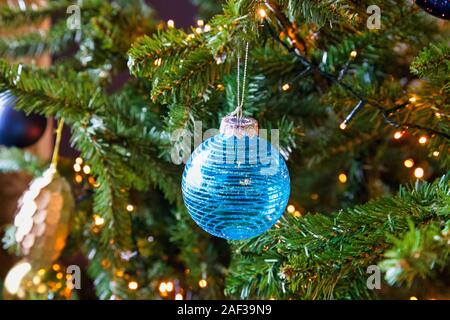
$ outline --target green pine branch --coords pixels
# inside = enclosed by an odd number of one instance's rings
[[[66,22],[63,20],[52,26],[52,28],[47,32],[34,31],[16,36],[8,36],[0,38],[0,55],[4,57],[6,56],[10,57],[31,56],[39,55],[45,52],[53,53],[60,52],[67,48],[69,44],[73,41],[73,34],[67,30]]]
[[[233,243],[233,258],[228,279],[226,293],[235,297],[248,298],[338,299],[374,297],[376,292],[369,290],[366,285],[366,267],[381,262],[385,253],[387,258],[394,258],[410,254],[412,241],[408,231],[411,227],[410,222],[423,234],[444,232],[441,224],[449,220],[449,176],[445,176],[432,183],[418,183],[410,189],[401,188],[396,196],[386,197],[371,201],[366,204],[343,210],[329,216],[318,214],[308,214],[300,218],[289,216],[282,219],[277,226],[261,236],[247,241]],[[424,253],[431,249],[440,253],[415,264],[409,264],[408,276],[410,280],[423,273],[423,265],[427,266],[429,274],[436,272],[448,265],[449,248],[446,240],[438,241],[429,248],[430,236],[411,249],[421,249]],[[393,243],[389,235],[403,239]],[[394,253],[393,245],[402,249],[399,254]],[[381,265],[388,266],[393,262],[388,261]],[[401,285],[402,279],[394,282]],[[433,229],[439,225],[439,230]],[[433,223],[435,227],[428,227]]]
[[[106,270],[101,266],[104,259],[108,260],[115,269],[123,269],[124,262],[120,256],[121,252],[133,250],[134,246],[132,238],[131,217],[126,208],[129,203],[129,189],[134,188],[146,191],[151,183],[159,186],[169,200],[181,203],[181,197],[177,191],[180,174],[164,161],[158,161],[158,149],[147,139],[155,133],[151,130],[143,130],[141,119],[133,118],[133,114],[124,117],[120,116],[130,101],[120,95],[109,98],[102,93],[100,88],[94,83],[89,81],[80,81],[80,74],[75,75],[57,68],[46,71],[34,69],[24,66],[20,70],[19,66],[9,66],[5,62],[1,66],[0,88],[9,90],[18,97],[16,108],[30,112],[34,112],[64,117],[73,129],[72,142],[80,150],[83,157],[88,161],[94,176],[99,186],[95,191],[93,210],[105,220],[105,226],[100,233],[98,242],[94,242],[89,251],[94,250],[90,271],[98,283],[97,290],[102,297],[118,294],[127,287],[125,282],[120,282],[111,270]],[[113,281],[122,283],[122,287],[110,288]],[[136,110],[143,110],[136,105]],[[136,157],[131,155],[141,155]]]
[[[44,169],[44,165],[41,160],[34,155],[25,151],[16,148],[12,148],[0,147],[0,172],[3,173],[22,171],[25,171],[29,173],[33,176],[37,176],[38,174],[42,173]]]
[[[126,60],[127,52],[134,41],[141,36],[155,32],[157,27],[153,10],[146,5],[142,0],[135,0],[131,1],[124,1],[118,6],[105,1],[96,14],[89,18],[82,26],[82,35],[80,43],[80,49],[77,55],[84,67],[90,68],[108,66],[114,70],[123,71],[126,67]]]
[[[353,8],[354,4],[352,1],[327,1],[305,0],[282,0],[277,3],[285,8],[290,19],[294,21],[313,23],[319,26],[327,24],[331,25],[337,23],[354,23],[355,17]],[[270,5],[272,1],[265,1]]]
[[[410,230],[400,238],[392,238],[393,248],[387,251],[384,255],[385,259],[378,264],[385,273],[386,281],[391,285],[403,285],[409,287],[413,284],[415,279],[422,279],[427,280],[435,278],[449,266],[450,260],[450,250],[449,246],[450,238],[449,234],[450,220],[447,220],[443,229],[441,221],[433,222],[418,229],[412,222],[409,226]],[[448,210],[448,205],[443,208],[437,208],[438,210],[443,209]],[[446,216],[446,212],[442,212],[443,220]]]
[[[47,115],[54,115],[58,117],[63,117],[70,123],[80,122],[88,115],[99,109],[104,108],[107,99],[95,82],[91,81],[86,73],[79,73],[62,68],[56,67],[49,70],[39,69],[20,64],[10,65],[4,61],[0,61],[0,91],[10,90],[17,98],[17,108],[29,112],[34,112]],[[84,81],[79,81],[81,77]]]
[[[223,252],[227,252],[227,245],[225,240],[218,239],[206,234],[196,226],[184,208],[175,213],[176,220],[176,224],[170,227],[171,242],[180,249],[180,259],[189,271],[187,277],[188,285],[194,287],[198,286],[199,279],[208,279],[208,295],[205,296],[206,299],[219,299],[223,298],[222,292],[226,275],[226,269],[221,263],[221,258],[223,261]]]
[[[210,29],[198,31],[194,28],[189,35],[182,30],[170,29],[152,37],[145,36],[135,42],[129,52],[129,69],[136,76],[150,79],[152,83],[151,97],[154,101],[158,100],[167,103],[174,101],[185,101],[196,100],[200,96],[219,79],[229,71],[230,63],[236,55],[236,46],[244,47],[241,41],[245,34],[251,35],[251,31],[256,30],[256,22],[246,18],[247,12],[256,5],[256,1],[239,1],[235,0],[227,3],[224,7],[224,13],[213,18],[208,25]]]
[[[411,72],[416,75],[422,78],[427,78],[441,84],[444,90],[448,93],[450,89],[450,47],[447,41],[442,41],[442,42],[431,44],[428,47],[424,48],[412,63],[411,66]]]

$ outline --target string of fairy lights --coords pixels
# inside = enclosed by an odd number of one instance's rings
[[[413,158],[409,157],[403,161],[403,166],[408,169],[412,169],[412,176],[417,179],[422,179],[426,175],[425,168],[421,166],[416,164],[416,162]],[[293,204],[288,204],[286,211],[296,217],[302,216],[301,209],[296,208]],[[348,181],[348,175],[344,172],[339,172],[337,178],[338,182],[341,184],[346,184]],[[393,135],[393,140],[396,141],[400,140],[407,135],[405,131],[396,131]],[[419,145],[424,146],[429,142],[429,138],[425,135],[421,135],[417,140]],[[312,200],[318,200],[319,194],[314,193],[310,195]],[[440,152],[436,150],[432,152],[432,156],[436,158],[440,156]]]
[[[398,140],[404,137],[409,128],[415,128],[423,131],[427,131],[433,135],[439,135],[445,138],[450,139],[448,134],[430,128],[426,128],[419,125],[405,123],[401,124],[396,122],[390,117],[392,113],[408,105],[408,103],[389,109],[387,109],[375,102],[368,100],[341,81],[347,72],[352,61],[357,57],[358,53],[354,50],[350,52],[348,60],[340,71],[337,77],[322,70],[302,56],[302,52],[304,49],[304,42],[297,38],[296,29],[276,6],[269,1],[264,1],[265,7],[273,12],[278,21],[287,31],[277,36],[268,23],[264,25],[268,27],[269,33],[291,53],[295,54],[305,67],[299,76],[303,76],[316,69],[320,74],[343,88],[359,99],[357,104],[339,125],[340,130],[345,130],[355,115],[363,105],[369,104],[375,107],[381,111],[384,119],[388,124],[401,129],[394,132],[394,139]],[[403,162],[405,167],[414,169],[413,173],[414,177],[419,179],[425,177],[425,169],[419,166],[415,167],[414,159],[407,159]],[[264,8],[258,8],[258,16],[263,20],[268,19],[268,14]],[[429,141],[428,135],[421,135],[418,139],[419,145],[426,145]],[[347,183],[347,177],[345,173],[339,173],[338,177],[339,183]],[[291,87],[291,83],[284,83],[281,87],[282,91],[288,91]],[[413,104],[418,101],[418,97],[414,95],[408,99],[409,104]],[[440,150],[434,150],[431,155],[437,158],[440,154]],[[291,43],[291,47],[282,39],[287,36]],[[438,119],[442,117],[442,113],[436,112],[435,115]],[[293,214],[295,214],[296,210],[291,210]]]
[[[272,11],[285,30],[278,35],[274,31],[269,24],[265,24],[273,38],[275,39],[291,53],[295,55],[305,67],[305,68],[296,79],[307,74],[315,69],[326,78],[348,91],[359,100],[357,104],[339,125],[340,130],[345,130],[358,111],[366,104],[371,104],[381,111],[385,121],[389,124],[402,130],[395,131],[394,136],[395,141],[405,137],[408,128],[415,128],[425,131],[429,131],[432,135],[437,134],[446,138],[450,138],[447,134],[431,129],[412,124],[400,124],[393,120],[390,116],[393,112],[407,105],[403,104],[393,109],[387,109],[372,101],[368,101],[355,91],[341,81],[349,69],[351,62],[355,60],[358,54],[356,50],[351,51],[348,59],[339,73],[337,77],[322,70],[303,57],[302,52],[305,49],[304,42],[297,38],[296,29],[276,6],[269,1],[264,1],[265,7]],[[411,158],[407,158],[403,163],[406,168],[413,169],[413,176],[418,179],[424,178],[425,174],[424,168],[420,166],[415,166],[415,161]],[[301,210],[296,208],[293,204],[288,204],[286,211],[296,217],[302,216]],[[266,9],[262,7],[257,10],[257,13],[262,20],[268,19],[268,15]],[[348,180],[347,174],[341,171],[338,175],[338,182],[345,185]],[[426,145],[429,141],[428,135],[421,135],[418,139],[419,145]],[[291,89],[291,83],[285,83],[281,86],[281,90],[286,92]],[[411,104],[418,102],[418,96],[412,96],[407,100]],[[432,152],[433,157],[439,157],[440,153],[437,149]],[[288,46],[284,39],[288,36],[292,46]],[[313,200],[318,198],[317,193],[310,196]],[[434,115],[439,118],[442,116],[439,112]]]
[[[399,123],[392,118],[393,113],[405,107],[409,104],[407,102],[393,108],[386,108],[377,102],[367,98],[348,85],[341,81],[347,72],[351,62],[357,57],[357,51],[354,50],[350,52],[349,57],[337,76],[329,73],[323,70],[318,66],[306,59],[303,54],[305,47],[304,41],[297,36],[297,29],[282,12],[277,5],[268,1],[264,1],[264,6],[273,13],[277,21],[285,31],[277,34],[268,22],[264,24],[272,37],[284,47],[287,51],[295,56],[305,68],[297,77],[302,77],[314,71],[330,81],[336,84],[348,92],[359,101],[357,104],[339,125],[340,130],[345,130],[348,126],[350,122],[361,108],[365,105],[369,105],[379,110],[382,115],[385,122],[392,126],[406,131],[410,128],[412,128],[428,132],[432,135],[438,135],[450,140],[450,136],[446,133],[434,129],[411,123]],[[268,18],[268,14],[264,8],[258,8],[258,16],[264,21]],[[413,103],[417,101],[417,97],[413,96],[409,98],[409,102]],[[289,89],[290,84],[286,84],[281,88],[285,91]],[[441,117],[441,113],[435,113],[436,117]],[[287,38],[290,42],[290,46],[284,39]]]

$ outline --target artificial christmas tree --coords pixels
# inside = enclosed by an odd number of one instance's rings
[[[82,153],[75,161],[61,159],[60,173],[71,181],[76,208],[62,262],[81,253],[87,259],[88,273],[99,299],[194,299],[217,298],[350,299],[402,297],[449,298],[449,182],[447,173],[449,162],[449,22],[430,16],[409,1],[380,0],[380,29],[368,28],[368,4],[352,1],[243,0],[215,1],[195,1],[202,19],[189,30],[178,29],[173,21],[159,22],[157,15],[143,0],[113,1],[89,0],[74,4],[80,11],[67,23],[65,14],[72,1],[48,1],[41,6],[3,4],[0,8],[0,27],[12,27],[53,18],[49,31],[18,35],[1,34],[0,53],[8,59],[49,50],[56,60],[49,70],[0,60],[0,91],[10,91],[19,98],[15,108],[63,119],[72,129],[72,145]],[[201,129],[219,128],[220,120],[230,114],[240,121],[253,116],[287,162],[291,184],[280,189],[291,196],[282,218],[268,231],[245,241],[226,241],[207,234],[196,226],[183,202],[181,187],[183,168],[192,151],[210,136]],[[239,195],[245,195],[259,211],[281,194],[257,173],[235,182],[235,173],[248,168],[235,151],[231,179],[241,187],[226,195],[228,179],[201,193],[195,188],[224,174],[222,165],[205,175],[206,166],[198,165],[190,178],[190,196],[199,212],[210,208],[200,205],[232,198],[233,211],[222,210],[223,220],[232,219],[235,227],[240,225],[230,215],[247,213]],[[4,149],[1,153],[0,171],[40,172],[45,167],[17,149]],[[369,266],[377,267],[384,280],[379,291],[367,283]],[[236,71],[243,49],[248,42],[248,66],[242,74]],[[17,246],[9,226],[3,241],[12,253]],[[251,188],[254,178],[262,184],[260,195]],[[124,72],[131,72],[124,84],[116,85]],[[200,163],[208,156],[193,155]]]

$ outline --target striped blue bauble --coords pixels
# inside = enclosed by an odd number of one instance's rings
[[[203,229],[213,235],[230,240],[239,240],[253,237],[261,234],[274,225],[284,212],[290,193],[290,180],[286,163],[276,148],[264,139],[258,136],[257,122],[250,118],[239,118],[228,116],[222,120],[220,134],[214,136],[204,142],[194,150],[185,167],[182,180],[182,189],[184,202],[194,221]]]

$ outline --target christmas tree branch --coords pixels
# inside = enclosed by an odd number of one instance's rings
[[[208,88],[212,87],[223,74],[230,70],[230,62],[236,54],[235,46],[243,46],[238,36],[256,28],[255,21],[246,18],[245,12],[256,5],[255,1],[242,1],[232,0],[225,5],[223,14],[217,15],[206,25],[202,28],[193,28],[189,34],[181,30],[169,29],[152,38],[147,36],[143,37],[137,41],[129,51],[129,68],[133,75],[151,79],[152,83],[151,96],[153,100],[168,103],[182,100],[187,101],[196,100],[204,94]]]
[[[352,15],[353,11],[354,2],[350,1],[336,1],[332,2],[324,1],[305,0],[301,1],[297,0],[278,0],[279,5],[285,9],[289,15],[289,19],[297,21],[306,21],[321,26],[326,24],[351,23],[357,19]]]
[[[430,45],[422,50],[412,63],[410,68],[412,73],[420,77],[429,79],[441,87],[444,92],[449,93],[450,91],[450,67],[448,61],[450,61],[450,46],[446,40]]]
[[[0,61],[0,91],[9,90],[17,96],[17,108],[30,112],[63,117],[70,123],[82,120],[88,113],[88,115],[99,109],[104,108],[107,102],[106,96],[101,93],[101,88],[99,88],[89,79],[87,74],[82,74],[57,67],[47,70],[39,69],[20,64],[10,65],[4,61]],[[78,80],[81,75],[85,81]]]
[[[64,0],[60,1],[46,1],[44,5],[28,4],[24,2],[17,6],[5,5],[0,6],[0,26],[11,28],[38,23],[55,14],[66,14],[67,10],[75,2],[68,0]],[[104,1],[98,0],[84,0],[80,6],[83,13],[92,10],[96,10],[103,5]]]
[[[398,285],[411,286],[416,279],[432,279],[436,277],[447,268],[450,262],[450,249],[449,251],[450,235],[449,231],[450,225],[450,219],[447,219],[442,229],[443,223],[440,221],[436,221],[419,228],[410,222],[409,225],[410,230],[401,237],[392,239],[394,246],[384,254],[385,259],[378,264],[385,273],[385,280],[391,285]],[[445,213],[442,218],[445,219]],[[442,209],[448,208],[448,206]]]
[[[73,35],[68,34],[66,22],[63,20],[52,26],[50,30],[45,33],[41,31],[34,31],[27,33],[14,36],[9,35],[0,39],[0,55],[15,58],[22,56],[32,56],[39,55],[45,52],[54,53],[64,50],[73,40]]]
[[[383,106],[373,99],[369,99],[349,85],[339,79],[342,77],[338,77],[323,70],[317,65],[309,61],[304,56],[306,49],[304,42],[297,36],[297,29],[288,19],[283,13],[275,2],[271,1],[265,1],[266,6],[273,12],[276,18],[283,28],[285,33],[290,40],[290,45],[283,41],[267,23],[267,25],[273,38],[277,41],[298,59],[308,72],[316,72],[318,73],[333,83],[341,87],[356,99],[358,100],[358,104],[354,107],[350,113],[341,124],[341,129],[345,129],[349,123],[363,105],[370,105],[380,111],[386,123],[400,129],[405,130],[410,128],[417,129],[427,132],[432,135],[438,135],[450,140],[450,134],[435,129],[412,123],[406,122],[399,123],[391,117],[392,113],[389,109]]]
[[[433,235],[448,234],[442,227],[449,219],[449,177],[445,176],[431,184],[418,182],[412,189],[401,188],[397,196],[381,198],[356,207],[342,210],[330,216],[319,214],[308,214],[301,218],[287,217],[281,220],[278,225],[267,233],[251,240],[234,244],[234,255],[229,276],[227,280],[227,294],[243,298],[260,297],[267,298],[322,299],[337,299],[369,297],[376,297],[376,292],[369,289],[366,285],[367,274],[365,269],[370,265],[380,263],[386,271],[393,264],[391,259],[383,262],[385,253],[387,258],[403,257],[411,253],[408,231],[412,222],[421,233],[433,229]],[[427,236],[422,245],[415,248],[414,254],[426,253],[431,245],[437,253],[432,260],[421,260],[418,265],[410,264],[405,277],[411,280],[424,273],[417,269],[424,267],[419,264],[426,264],[428,275],[433,274],[449,263],[448,259],[450,250],[446,240],[435,240],[434,244],[429,243],[433,237]],[[396,284],[402,284],[402,277],[394,281],[392,275],[386,274],[387,279]],[[390,240],[390,235],[404,240]],[[402,250],[390,251],[393,245]],[[436,226],[429,227],[430,222]]]
[[[38,158],[32,154],[16,148],[12,148],[0,147],[0,172],[3,173],[22,171],[25,171],[29,173],[33,176],[35,176],[43,172],[45,168],[44,163]]]
[[[107,97],[103,95],[95,85],[91,87],[88,81],[78,81],[80,74],[72,82],[62,77],[61,73],[53,74],[48,72],[35,70],[31,71],[26,67],[17,66],[10,68],[4,63],[2,71],[3,79],[0,85],[3,89],[10,90],[19,97],[16,107],[23,110],[51,114],[56,114],[67,118],[72,126],[73,132],[72,140],[90,164],[93,173],[99,186],[96,190],[94,200],[94,209],[104,220],[108,227],[102,229],[98,245],[104,249],[96,250],[96,254],[93,258],[92,268],[95,269],[96,261],[100,263],[107,257],[119,270],[122,263],[118,253],[132,249],[131,232],[131,220],[130,215],[126,208],[129,203],[127,190],[133,186],[144,188],[146,176],[138,177],[142,162],[134,163],[131,168],[123,166],[123,153],[118,146],[109,142],[116,139],[112,130],[106,130],[107,119],[102,120],[101,115],[105,116],[105,110],[111,111],[107,106],[111,107],[112,103]],[[103,288],[109,287],[114,276],[113,272],[105,279],[105,272],[96,275],[108,282]],[[157,180],[168,184],[167,176]],[[155,176],[160,171],[146,170]],[[132,145],[131,141],[124,140],[128,143]],[[71,75],[66,73],[69,80]]]

